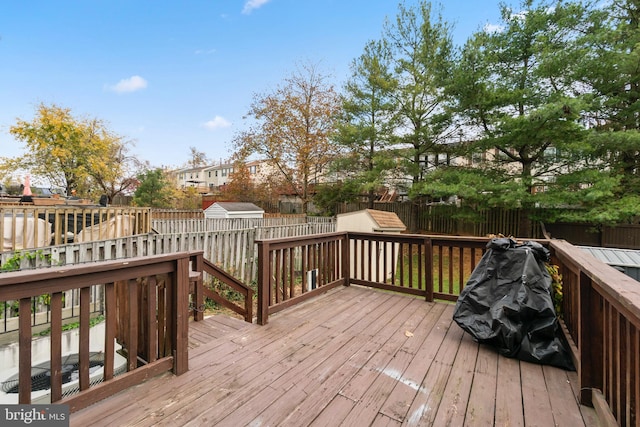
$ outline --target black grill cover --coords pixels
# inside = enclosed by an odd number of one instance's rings
[[[549,253],[546,248],[535,242],[520,244],[509,238],[497,238],[491,240],[487,246],[488,250],[472,273],[457,302],[453,318],[455,322],[479,342],[493,346],[503,355],[535,363],[552,365],[569,370],[574,370],[570,355],[561,336],[552,298],[551,278],[543,262],[549,261]]]

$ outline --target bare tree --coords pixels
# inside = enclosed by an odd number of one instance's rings
[[[307,206],[312,197],[312,185],[322,180],[328,165],[334,158],[337,149],[331,139],[334,129],[336,116],[340,108],[340,99],[333,86],[327,82],[328,76],[321,74],[314,64],[303,64],[272,93],[265,95],[256,95],[247,116],[255,119],[255,124],[248,130],[235,137],[234,146],[240,159],[256,154],[266,160],[286,186],[287,190],[301,199],[303,203],[303,212],[307,213]]]

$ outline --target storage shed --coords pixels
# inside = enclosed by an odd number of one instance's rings
[[[394,212],[390,212],[371,209],[367,209],[359,211],[351,212],[337,215],[336,231],[372,232],[393,233],[399,233],[406,230],[406,226]]]
[[[351,259],[350,267],[352,274],[365,280],[369,280],[379,277],[384,277],[386,271],[386,280],[391,279],[396,268],[398,259],[399,243],[384,243],[373,249],[368,246],[356,248],[355,242],[351,240],[351,253],[356,254],[357,259]],[[337,215],[336,231],[366,232],[370,233],[399,234],[407,229],[396,213],[369,209],[359,211],[346,213]],[[378,271],[359,271],[363,267],[359,257],[369,258],[371,265],[377,266]]]
[[[581,246],[580,248],[590,254],[597,259],[621,271],[635,280],[640,281],[640,251],[638,250],[623,249],[599,247]]]
[[[264,214],[264,210],[253,203],[239,202],[216,202],[203,211],[206,218],[263,218]]]

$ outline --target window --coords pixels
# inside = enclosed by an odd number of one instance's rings
[[[473,152],[471,160],[472,160],[472,164],[475,165],[482,163],[484,160],[485,153],[483,152],[479,153],[477,152]]]
[[[557,161],[559,157],[559,153],[557,149],[554,147],[547,147],[544,152],[544,158],[551,161]]]
[[[254,166],[250,166],[249,169],[250,174],[256,174],[257,170],[257,166],[253,165]]]

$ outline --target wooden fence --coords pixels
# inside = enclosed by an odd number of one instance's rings
[[[0,252],[12,251],[64,244],[73,240],[78,240],[81,236],[86,240],[94,240],[110,238],[128,234],[139,234],[151,232],[151,210],[147,208],[137,208],[105,207],[78,205],[54,205],[52,206],[20,206],[0,207]]]
[[[613,226],[595,226],[591,224],[571,223],[546,224],[546,229],[552,238],[561,239],[566,240],[575,245],[606,247],[613,248],[636,249],[640,249],[640,224],[629,224]]]
[[[607,226],[585,223],[542,223],[533,221],[530,236],[519,236],[518,232],[521,212],[517,209],[489,209],[475,212],[475,219],[458,219],[459,208],[452,205],[431,205],[418,207],[417,224],[413,214],[414,205],[410,202],[391,202],[387,203],[375,203],[374,209],[395,212],[410,230],[413,226],[422,233],[431,234],[461,235],[483,237],[500,233],[517,237],[543,239],[547,237],[566,240],[575,245],[581,245],[633,249],[640,249],[640,224],[622,224],[614,226]],[[345,203],[338,206],[338,213],[344,213],[368,208],[366,203]]]
[[[335,231],[335,222],[322,220],[291,225],[265,226],[234,230],[183,232],[168,234],[146,234],[80,243],[76,243],[10,252],[0,253],[0,268],[7,265],[24,270],[56,266],[83,264],[109,260],[121,260],[126,258],[143,257],[186,251],[203,251],[205,258],[244,284],[255,284],[257,280],[257,251],[256,240],[262,239],[281,238],[331,232]],[[5,301],[0,304],[0,333],[10,332],[17,328],[16,301]],[[35,298],[32,302],[32,327],[47,323],[51,320],[48,308]],[[77,317],[77,296],[72,289],[64,299],[63,319],[71,319]],[[99,290],[92,289],[91,294],[96,299],[92,306],[92,312],[101,310]],[[193,220],[167,221],[181,226]],[[216,276],[205,270],[205,280],[210,281]]]
[[[153,208],[152,211],[152,216],[154,220],[162,220],[185,219],[204,219],[204,213],[202,209],[195,209],[191,210],[183,209],[163,209]]]
[[[422,233],[435,234],[460,235],[484,237],[501,233],[505,235],[517,236],[520,216],[520,210],[493,209],[483,210],[475,212],[473,220],[471,218],[463,219],[457,217],[461,209],[453,205],[446,205],[442,204],[417,206],[410,202],[390,202],[380,203],[376,202],[373,209],[392,212],[396,213],[408,229],[418,230]],[[355,211],[367,208],[367,203],[345,203],[338,206],[338,213],[343,213]],[[532,238],[544,238],[542,230],[539,223],[534,222],[529,236],[522,236]],[[417,216],[414,216],[414,209],[418,209]]]

